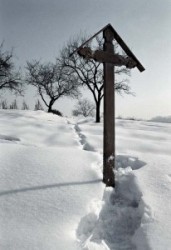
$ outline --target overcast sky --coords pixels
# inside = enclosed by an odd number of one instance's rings
[[[87,34],[93,34],[110,22],[146,69],[142,74],[137,69],[133,69],[130,81],[131,90],[136,93],[136,97],[130,96],[116,97],[116,110],[117,115],[128,116],[133,116],[141,118],[150,118],[157,115],[161,115],[166,116],[171,114],[171,28],[171,0],[85,0],[0,0],[0,41],[5,41],[5,48],[9,49],[13,46],[16,57],[15,60],[18,66],[24,67],[26,60],[39,59],[53,62],[59,51],[67,41],[68,39],[82,31],[86,31]],[[66,99],[58,103],[59,109],[68,115],[71,101]],[[27,102],[31,102],[34,91],[30,90],[26,97]]]

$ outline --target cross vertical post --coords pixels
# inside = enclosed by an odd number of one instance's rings
[[[103,63],[104,73],[104,129],[103,150],[103,182],[107,185],[105,186],[110,186],[115,187],[115,179],[114,175],[115,159],[115,120],[114,122],[115,117],[114,100],[115,102],[114,89],[114,64],[112,63],[105,62]],[[107,27],[103,32],[104,43],[103,48],[104,51],[110,53],[110,54],[114,54],[114,48],[113,43],[114,35],[110,27]]]
[[[145,69],[116,31],[110,24],[109,24],[99,31],[80,46],[69,55],[72,56],[76,51],[81,56],[87,60],[92,59],[98,62],[103,63],[104,83],[104,125],[103,148],[103,182],[108,186],[115,187],[115,176],[114,172],[115,166],[115,83],[114,66],[125,66],[130,69],[137,67],[140,72],[143,72]],[[103,50],[96,50],[94,51],[89,47],[84,46],[89,43],[92,39],[99,35],[102,31],[103,33],[104,42],[103,46]],[[127,57],[117,54],[115,54],[113,42],[114,38],[121,47],[125,53],[126,53]]]

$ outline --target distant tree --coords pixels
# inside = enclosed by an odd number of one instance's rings
[[[36,61],[32,62],[27,62],[27,68],[26,66],[28,73],[26,79],[26,80],[28,84],[36,87],[37,91],[41,98],[44,103],[48,109],[48,112],[52,112],[52,108],[55,102],[59,99],[66,96],[67,97],[79,97],[77,96],[81,94],[80,93],[78,89],[77,78],[75,75],[68,74],[68,71],[57,63],[53,64],[54,63],[49,63],[43,64],[39,62],[41,61]]]
[[[35,111],[39,110],[43,110],[43,108],[39,100],[37,100],[37,102],[35,104],[35,108],[34,109]]]
[[[3,51],[3,44],[1,44],[0,47],[0,91],[3,90],[8,90],[12,91],[16,94],[22,94],[23,92],[23,85],[20,72],[15,70],[15,67],[13,61],[13,55],[12,51]]]
[[[6,100],[2,100],[4,101],[1,101],[1,105],[0,105],[2,109],[8,109],[7,101]]]
[[[81,99],[83,100],[79,100],[75,107],[75,108],[72,113],[74,116],[83,115],[85,117],[92,116],[92,118],[95,114],[95,105],[92,103],[87,99]]]
[[[24,99],[22,105],[22,110],[29,110],[29,107],[25,101]]]
[[[18,109],[18,105],[16,99],[11,103],[11,104],[9,108],[12,109]]]
[[[60,55],[59,60],[62,66],[66,68],[67,73],[75,75],[77,77],[78,81],[81,86],[86,86],[92,94],[95,102],[96,108],[96,122],[100,122],[100,110],[101,102],[103,98],[104,94],[103,89],[104,91],[103,78],[103,70],[102,63],[94,61],[93,59],[84,59],[77,54],[72,52],[88,39],[83,36],[77,36],[79,37],[72,40],[68,42],[68,43],[62,50]],[[115,83],[115,90],[119,93],[123,92],[129,94],[130,92],[130,88],[128,84],[128,81],[124,79],[120,80],[118,79]],[[98,36],[95,39],[95,43],[90,42],[86,45],[93,50],[103,50],[103,41],[102,37]],[[117,76],[121,75],[129,75],[130,70],[125,67],[115,67],[115,73]],[[114,46],[116,51],[118,46],[115,42]]]
[[[78,110],[76,109],[75,108],[72,112],[72,115],[75,116],[79,116],[80,114]]]

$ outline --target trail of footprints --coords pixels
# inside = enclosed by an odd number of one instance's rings
[[[91,211],[81,219],[77,229],[77,236],[80,242],[81,249],[89,250],[98,248],[96,249],[113,250],[136,250],[136,247],[132,241],[132,238],[136,230],[140,227],[142,219],[147,209],[141,198],[142,195],[137,186],[135,180],[134,181],[135,176],[130,173],[125,176],[118,177],[119,180],[118,185],[112,193],[108,192],[105,190],[102,201],[91,201],[97,203],[93,207],[99,206],[99,203],[101,207],[98,215],[96,209],[92,208],[92,211]],[[140,161],[136,158],[128,156],[117,156],[116,161],[117,168],[121,168],[125,169],[129,166],[134,170],[138,169],[142,167],[147,163]],[[78,124],[72,124],[74,132],[80,145],[81,145],[83,150],[91,151],[96,152],[94,148],[87,142],[86,137],[82,132]],[[129,187],[130,182],[132,186],[130,190],[130,197],[128,194],[124,197],[122,188]],[[132,194],[132,190],[137,190],[137,191]]]

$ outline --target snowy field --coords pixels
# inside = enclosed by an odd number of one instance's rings
[[[171,124],[152,122],[116,120],[116,155],[116,171],[117,184],[116,189],[106,188],[102,182],[102,124],[96,124],[90,119],[75,120],[70,118],[63,118],[40,111],[0,111],[0,237],[0,250],[110,250],[171,250]]]

